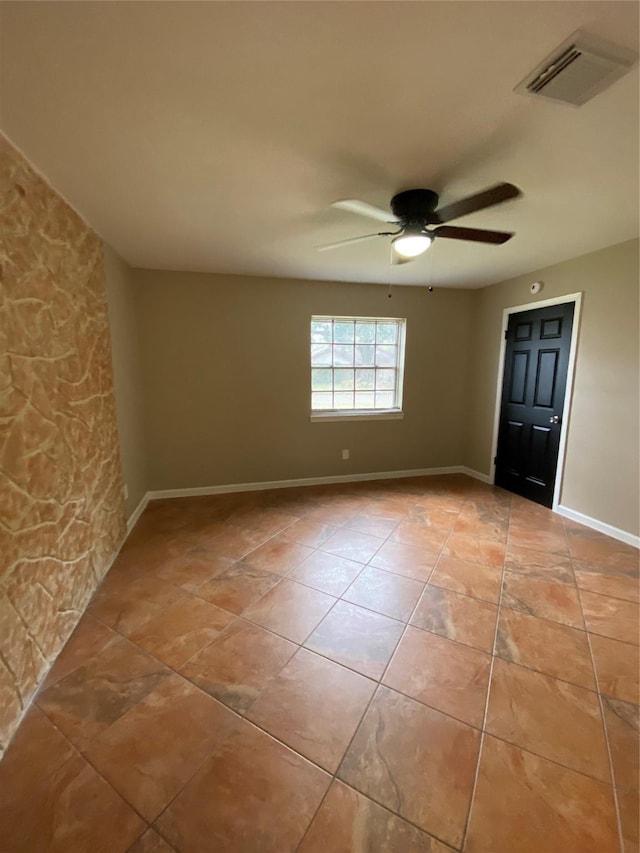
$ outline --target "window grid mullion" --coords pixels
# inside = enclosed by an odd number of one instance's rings
[[[336,409],[336,402],[335,395],[336,391],[335,386],[335,359],[334,355],[335,353],[335,320],[332,319],[331,324],[331,367],[332,387],[331,404],[333,409]]]
[[[375,410],[378,395],[392,394],[392,406],[396,405],[398,397],[398,383],[400,367],[399,363],[401,322],[396,320],[374,320],[343,318],[325,318],[330,321],[331,335],[329,345],[331,349],[331,403],[334,411],[340,411],[336,399],[336,393],[350,394],[351,400],[351,408],[344,411],[355,410],[355,397],[357,393],[373,394],[373,406]],[[362,344],[374,347],[373,365],[356,367],[357,330],[359,325],[372,324],[374,328],[374,340],[372,344]],[[353,342],[344,344],[336,341],[336,322],[350,322],[353,328]],[[353,385],[351,390],[336,388],[336,373],[337,369],[348,369],[352,371]],[[373,370],[373,388],[367,389],[358,389],[355,375],[357,369],[366,370]],[[395,350],[394,364],[386,366],[378,365],[378,347],[393,346]],[[345,365],[335,365],[335,348],[338,345],[350,347],[352,353],[351,364]],[[387,344],[379,340],[379,327],[384,324],[396,326],[395,343]],[[393,370],[393,384],[391,389],[378,389],[378,374],[379,370]]]

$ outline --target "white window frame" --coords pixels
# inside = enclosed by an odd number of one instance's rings
[[[337,409],[329,410],[319,409],[310,411],[310,422],[337,421],[392,420],[401,419],[405,416],[402,408],[403,398],[405,351],[407,318],[391,317],[349,316],[335,315],[311,315],[309,327],[310,331],[313,322],[342,321],[351,321],[385,323],[394,323],[398,325],[398,362],[396,371],[395,406],[385,409]],[[309,361],[310,401],[312,392],[311,387],[312,368],[311,363],[311,341],[309,337]],[[327,369],[336,369],[332,363]]]

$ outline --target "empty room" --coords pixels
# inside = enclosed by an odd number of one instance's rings
[[[0,852],[21,853],[638,853],[640,548],[639,2],[588,0],[388,0],[181,2],[36,2],[0,3]]]

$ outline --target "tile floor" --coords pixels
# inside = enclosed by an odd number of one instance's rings
[[[459,475],[164,501],[150,504],[53,668],[0,765],[0,848],[10,852],[111,853],[163,851],[257,853],[451,853],[631,853],[638,850],[638,551],[516,497]]]

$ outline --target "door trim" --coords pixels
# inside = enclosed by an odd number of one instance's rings
[[[503,312],[497,381],[492,444],[490,463],[490,482],[495,483],[496,466],[494,462],[497,452],[506,346],[505,335],[511,314],[561,304],[574,303],[574,312],[567,373],[564,407],[560,435],[552,509],[556,512],[560,502],[563,481],[566,446],[573,392],[573,387],[583,292],[578,292],[548,299],[505,308]]]

